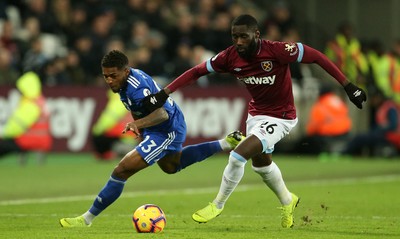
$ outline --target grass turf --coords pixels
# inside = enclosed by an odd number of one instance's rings
[[[0,161],[0,180],[3,184],[0,188],[0,238],[175,238],[318,238],[400,238],[400,194],[399,190],[400,176],[400,162],[395,160],[357,158],[353,160],[321,161],[313,157],[277,155],[274,159],[281,169],[289,189],[301,196],[301,201],[295,215],[295,227],[291,229],[280,229],[279,202],[270,190],[263,185],[258,175],[252,172],[250,165],[247,165],[244,178],[229,200],[221,216],[206,224],[198,224],[191,220],[191,214],[211,201],[217,193],[223,170],[226,164],[227,155],[219,155],[188,168],[175,175],[166,175],[156,166],[150,167],[134,176],[128,181],[121,197],[95,220],[91,228],[62,229],[58,224],[59,218],[77,216],[87,210],[97,193],[103,186],[117,162],[98,162],[89,154],[51,154],[45,165],[38,165],[32,160],[24,167],[19,166],[14,155]],[[158,204],[165,211],[167,218],[167,226],[162,234],[136,234],[131,223],[131,216],[136,207],[146,203]]]

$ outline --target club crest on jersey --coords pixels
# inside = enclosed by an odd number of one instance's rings
[[[264,71],[270,72],[272,70],[273,66],[272,62],[270,61],[263,61],[262,63],[261,61],[261,66]]]

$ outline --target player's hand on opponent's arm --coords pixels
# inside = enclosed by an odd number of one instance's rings
[[[362,89],[351,83],[349,83],[344,86],[344,89],[349,98],[352,103],[356,105],[359,109],[362,109],[362,103],[366,101],[367,99],[366,93]]]
[[[168,98],[169,96],[165,91],[163,88],[162,90],[157,93],[148,95],[144,99],[143,97],[142,103],[143,107],[147,109],[150,112],[152,112],[157,109],[163,106]]]
[[[134,121],[132,122],[127,123],[123,131],[121,132],[124,134],[129,131],[133,132],[135,136],[135,138],[138,138],[140,136],[140,132],[137,126]]]

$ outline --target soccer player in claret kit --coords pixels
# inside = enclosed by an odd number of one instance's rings
[[[89,210],[77,217],[59,219],[60,225],[67,228],[74,227],[88,227],[98,215],[119,198],[126,182],[132,175],[156,163],[165,173],[174,174],[193,164],[204,160],[215,153],[233,149],[244,137],[239,131],[232,132],[223,139],[182,147],[186,137],[186,125],[183,114],[178,106],[171,98],[159,108],[149,111],[142,106],[142,101],[146,96],[159,91],[160,89],[156,82],[151,77],[141,70],[128,67],[128,57],[120,51],[114,50],[104,56],[101,63],[104,79],[114,93],[118,93],[122,102],[135,120],[127,124],[123,132],[132,131],[142,139],[139,145],[126,154],[114,169],[109,179],[94,201]]]
[[[233,45],[222,51],[210,59],[190,69],[185,72],[159,92],[145,97],[142,104],[151,111],[163,104],[170,94],[180,88],[195,82],[199,77],[211,73],[229,73],[233,75],[240,81],[244,83],[252,98],[248,105],[247,136],[230,154],[228,164],[224,170],[219,192],[214,200],[204,208],[199,210],[192,215],[193,220],[202,223],[210,221],[221,213],[227,200],[242,178],[244,173],[244,167],[250,158],[252,162],[252,169],[259,174],[264,182],[277,196],[281,204],[281,227],[286,228],[293,227],[293,213],[299,201],[298,196],[288,190],[284,182],[280,169],[272,160],[272,154],[275,144],[288,134],[298,122],[293,98],[291,76],[289,68],[289,63],[297,61],[303,63],[316,63],[332,76],[343,86],[349,98],[358,108],[362,109],[362,103],[367,99],[364,91],[348,81],[341,71],[322,53],[304,44],[297,42],[279,42],[260,39],[257,20],[249,15],[242,15],[234,19],[231,26],[231,33]]]

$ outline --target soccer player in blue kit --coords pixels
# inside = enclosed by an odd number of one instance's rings
[[[123,133],[131,131],[143,139],[134,149],[126,154],[114,169],[107,183],[97,196],[89,210],[80,216],[72,218],[63,218],[59,221],[62,227],[85,227],[90,226],[95,217],[115,201],[121,194],[128,178],[138,172],[156,163],[165,173],[172,174],[177,172],[216,153],[233,149],[244,137],[239,131],[232,132],[223,139],[189,146],[182,148],[186,135],[186,125],[183,114],[177,104],[170,97],[162,107],[153,110],[148,110],[142,106],[143,97],[159,92],[160,88],[152,78],[141,70],[129,67],[126,55],[114,49],[104,56],[101,63],[104,79],[114,93],[118,93],[122,102],[131,113],[134,121],[127,124]]]
[[[248,160],[252,161],[252,169],[261,176],[264,183],[275,193],[281,204],[281,227],[290,229],[293,225],[293,213],[299,201],[298,196],[288,190],[283,179],[280,169],[272,160],[272,154],[275,144],[288,134],[298,121],[294,102],[289,64],[296,61],[302,63],[316,63],[333,77],[343,87],[349,98],[358,108],[362,109],[362,103],[367,99],[364,91],[348,81],[341,71],[322,53],[302,43],[272,41],[261,39],[257,21],[254,17],[244,14],[234,19],[231,26],[231,34],[233,45],[220,52],[210,59],[186,71],[158,93],[147,96],[142,102],[145,107],[153,110],[163,104],[170,94],[178,89],[194,82],[202,76],[212,73],[230,73],[245,85],[252,98],[248,106],[248,115],[246,131],[246,137],[230,154],[227,167],[225,167],[219,191],[215,199],[202,209],[195,212],[192,216],[193,220],[200,223],[206,223],[221,214],[228,199],[244,175],[244,168]]]

